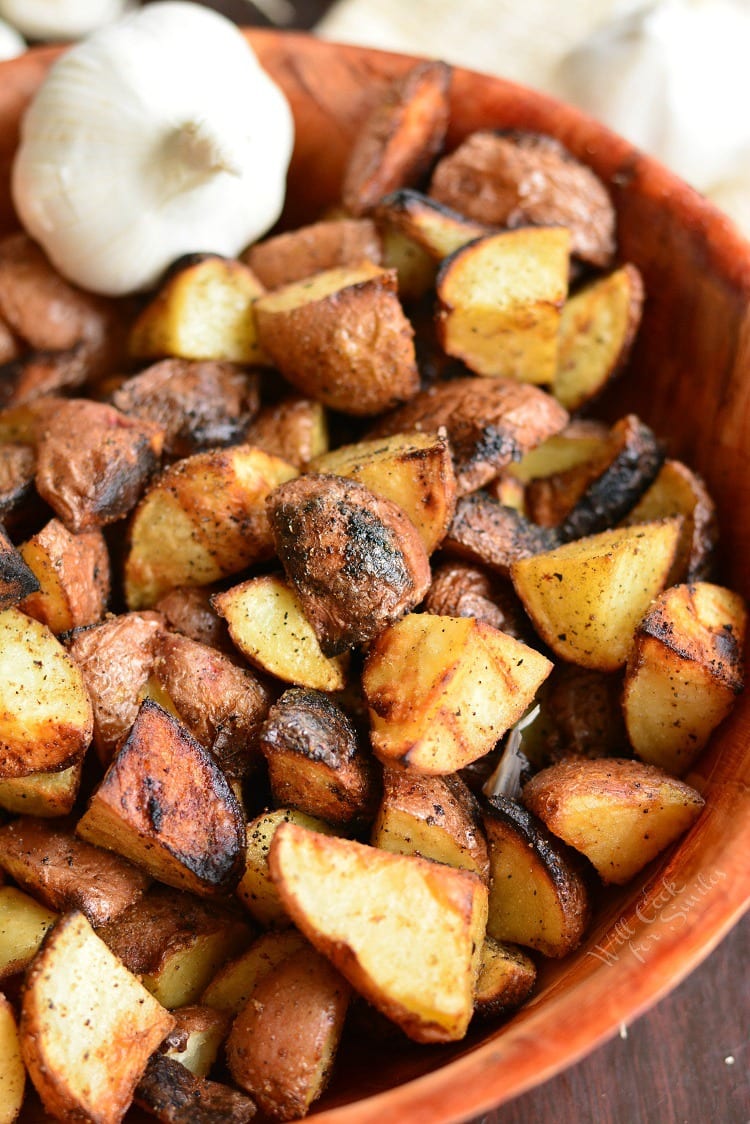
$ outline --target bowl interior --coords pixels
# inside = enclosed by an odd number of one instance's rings
[[[504,1100],[571,1063],[669,990],[710,951],[747,905],[750,891],[750,699],[744,697],[687,779],[706,796],[706,809],[691,832],[632,885],[604,894],[594,927],[584,946],[561,963],[545,962],[535,998],[504,1025],[473,1029],[465,1042],[453,1047],[368,1050],[367,1058],[347,1052],[338,1064],[336,1080],[316,1110],[316,1120],[341,1124],[363,1124],[387,1119],[434,1124],[466,1118]],[[750,249],[726,220],[687,186],[589,118],[546,97],[497,79],[460,70],[454,74],[450,147],[475,128],[521,127],[555,135],[605,179],[618,210],[620,256],[639,265],[648,293],[644,320],[631,363],[603,407],[612,418],[628,410],[638,412],[668,444],[670,454],[685,459],[703,474],[718,506],[722,540],[719,578],[750,598]],[[321,42],[306,36],[256,31],[248,34],[264,65],[285,89],[296,117],[297,137],[285,223],[313,220],[324,206],[336,200],[346,153],[361,120],[388,80],[410,65],[406,57]],[[0,230],[14,225],[7,183],[20,112],[56,53],[45,49],[3,65],[0,87]]]

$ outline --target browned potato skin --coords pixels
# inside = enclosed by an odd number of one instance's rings
[[[188,637],[197,642],[227,653],[235,653],[235,648],[230,639],[225,621],[213,609],[211,599],[215,590],[213,586],[204,587],[177,587],[159,599],[155,606],[155,610],[164,616],[171,629]]]
[[[463,497],[458,501],[455,514],[442,545],[446,553],[484,566],[503,577],[509,578],[511,563],[559,545],[559,539],[554,531],[531,522],[515,509],[500,504],[485,492],[479,492]]]
[[[10,525],[14,517],[23,519],[22,507],[34,497],[34,483],[36,468],[36,453],[32,447],[21,443],[9,443],[0,445],[0,516]]]
[[[571,756],[591,757],[622,756],[627,753],[627,739],[621,706],[622,676],[559,662],[547,682],[543,705],[555,728],[554,745],[550,747],[550,756],[554,761]]]
[[[135,1102],[165,1124],[244,1124],[252,1119],[256,1111],[253,1101],[245,1095],[225,1085],[195,1076],[179,1062],[157,1053],[150,1058],[147,1067],[136,1088],[134,1096]]]
[[[82,837],[124,855],[163,882],[204,896],[230,891],[241,876],[246,846],[244,818],[234,793],[213,755],[199,744],[173,717],[148,698],[142,704],[129,737],[120,748],[76,829]]]
[[[391,224],[405,236],[418,244],[435,260],[440,261],[462,245],[492,232],[492,228],[484,224],[472,222],[450,208],[414,190],[402,189],[389,194],[380,201],[377,212],[379,219]]]
[[[477,566],[458,561],[445,561],[433,569],[433,580],[424,602],[424,610],[436,615],[459,617],[473,617],[524,641],[529,635],[528,622],[522,607],[509,583],[504,583]]]
[[[363,279],[353,270],[351,284],[342,279],[342,287],[324,297],[302,300],[294,307],[274,312],[273,303],[284,288],[256,301],[255,312],[258,335],[262,346],[287,380],[301,393],[315,398],[328,407],[355,416],[370,416],[392,408],[413,397],[419,388],[411,322],[405,316],[397,295],[396,270],[383,270]],[[311,279],[296,284],[301,286],[313,283]]]
[[[361,127],[350,153],[342,185],[342,202],[353,215],[362,215],[372,210],[383,196],[398,188],[415,186],[429,169],[435,156],[441,150],[448,123],[451,70],[444,62],[426,61],[416,65],[390,86]]]
[[[535,386],[500,377],[493,378],[474,377],[454,379],[428,388],[417,395],[408,403],[378,421],[369,434],[374,437],[409,431],[436,432],[445,426],[454,457],[458,496],[468,494],[492,480],[503,467],[521,458],[524,453],[564,428],[568,419],[566,411],[549,395]]]
[[[36,535],[21,547],[21,551],[30,563],[39,566],[40,589],[26,597],[21,606],[24,612],[45,624],[56,634],[96,623],[104,614],[110,591],[110,563],[106,542],[100,530],[94,529],[73,536],[58,519],[53,519]],[[46,580],[48,570],[52,571],[52,581]]]
[[[246,431],[244,440],[249,444],[254,445],[268,453],[280,457],[301,470],[310,460],[328,449],[328,429],[324,408],[316,400],[295,395],[261,409]]]
[[[153,673],[168,695],[188,730],[206,748],[212,749],[227,777],[241,777],[247,774],[258,760],[257,737],[270,705],[270,692],[253,672],[236,664],[227,656],[178,633],[165,633],[157,639]]]
[[[274,1119],[293,1120],[306,1114],[311,1103],[322,1093],[330,1074],[350,994],[349,985],[321,954],[307,948],[287,958],[259,982],[250,999],[235,1020],[227,1045],[227,1060],[234,1080],[255,1096],[262,1110]]]
[[[36,488],[68,529],[75,533],[111,523],[126,515],[135,505],[145,485],[158,466],[162,447],[162,430],[151,422],[130,418],[110,406],[83,399],[62,402],[53,416],[48,419],[40,436],[37,457]]]
[[[308,277],[318,272],[342,266],[354,266],[365,259],[381,265],[382,257],[382,246],[375,223],[369,219],[344,218],[319,222],[274,236],[252,246],[242,255],[241,260],[247,263],[268,291]]]
[[[337,655],[353,645],[366,642],[420,603],[430,585],[430,563],[418,531],[396,504],[375,495],[359,483],[334,476],[308,475],[282,485],[270,495],[267,502],[268,516],[277,551],[290,581],[294,586],[326,656]]]
[[[599,267],[610,265],[614,252],[615,210],[604,186],[591,170],[579,162],[554,138],[530,132],[516,131],[503,132],[479,131],[472,134],[452,153],[441,160],[435,168],[429,192],[432,197],[476,221],[511,228],[527,225],[560,225],[570,228],[573,238],[572,251],[578,258]]]
[[[633,415],[627,415],[614,424],[610,432],[606,447],[601,456],[577,466],[530,482],[526,489],[526,505],[531,519],[546,527],[556,527],[561,541],[568,541],[604,530],[618,524],[655,479],[664,459],[664,451],[651,429]]]
[[[260,733],[260,747],[267,761],[272,792],[277,806],[294,808],[335,825],[344,825],[371,817],[374,807],[376,774],[371,759],[359,750],[354,728],[345,714],[323,692],[293,687],[286,691],[271,709]]]
[[[12,607],[39,590],[39,581],[7,534],[4,527],[0,523],[0,610]]]
[[[258,377],[229,362],[211,361],[194,361],[172,358],[159,362],[126,381],[111,397],[112,405],[126,415],[154,422],[164,433],[164,456],[169,459],[179,459],[204,450],[241,442],[247,426],[259,409]]]
[[[163,617],[155,612],[125,614],[107,619],[100,624],[76,633],[69,647],[69,653],[81,668],[94,710],[94,744],[101,761],[108,764],[120,739],[130,730],[137,716],[143,689],[152,671],[157,641],[164,627]]]
[[[59,911],[80,910],[94,926],[100,926],[116,918],[138,900],[149,884],[150,879],[124,859],[79,839],[69,827],[30,817],[21,817],[0,828],[0,864],[18,883],[50,908]]]

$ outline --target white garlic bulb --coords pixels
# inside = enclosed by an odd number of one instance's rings
[[[185,253],[208,250],[233,257],[274,223],[283,207],[286,173],[293,143],[293,120],[285,97],[260,67],[244,37],[229,20],[196,4],[171,0],[151,5],[98,32],[66,53],[53,67],[22,121],[21,143],[12,174],[13,199],[20,220],[65,276],[88,290],[115,296],[152,286],[170,263]]]
[[[132,5],[131,0],[0,0],[0,16],[28,38],[61,40],[76,39],[118,18]]]
[[[636,145],[660,159],[697,188],[706,191],[719,182],[733,179],[750,148],[750,67],[746,64],[750,37],[750,8],[740,0],[654,0],[633,13],[604,27],[566,57],[550,84],[554,92],[597,116]]]
[[[25,52],[26,48],[26,44],[24,40],[17,30],[0,18],[0,60],[4,60],[14,58]]]

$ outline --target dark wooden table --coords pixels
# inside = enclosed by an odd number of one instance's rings
[[[750,1124],[750,941],[750,917],[745,917],[704,963],[680,987],[619,1036],[564,1073],[497,1110],[479,1118],[471,1124],[715,1124]],[[257,8],[248,0],[203,0],[242,24],[268,25],[261,12],[270,8],[260,0]],[[331,5],[330,0],[298,0],[291,4],[295,18],[285,26],[309,30]]]

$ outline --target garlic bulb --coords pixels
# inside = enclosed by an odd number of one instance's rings
[[[283,206],[286,172],[293,143],[293,121],[285,97],[261,68],[241,33],[226,18],[194,4],[173,0],[149,6],[98,32],[63,55],[51,70],[23,119],[20,147],[13,167],[12,190],[17,213],[28,232],[40,243],[61,273],[86,289],[112,296],[153,286],[168,264],[185,253],[208,250],[232,257],[274,223]]]
[[[0,18],[0,60],[4,60],[13,58],[25,52],[26,48],[26,43],[20,34],[12,27]]]
[[[120,17],[133,4],[128,0],[0,0],[0,16],[29,38],[65,40],[78,38]]]
[[[734,178],[750,150],[750,118],[746,112],[750,99],[750,67],[746,64],[750,37],[750,10],[742,0],[653,0],[649,5],[603,28],[565,57],[551,84],[553,91],[597,116],[634,143],[654,155],[700,190],[708,191],[714,184]]]

